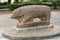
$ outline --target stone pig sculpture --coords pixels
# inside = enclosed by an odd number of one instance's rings
[[[50,24],[50,20],[51,12],[49,7],[48,6],[40,5],[27,5],[29,6],[25,6],[15,9],[13,12],[13,14],[11,18],[16,19],[20,22],[19,23],[32,22],[33,19],[36,18],[40,18],[42,22],[43,21],[49,21],[46,23]]]

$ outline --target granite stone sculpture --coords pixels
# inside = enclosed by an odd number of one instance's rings
[[[51,12],[49,7],[48,6],[40,5],[27,5],[29,6],[25,6],[15,9],[13,12],[13,14],[11,18],[16,19],[19,21],[19,22],[17,27],[22,27],[22,28],[35,26],[44,25],[49,25],[50,24],[50,20]],[[37,18],[41,19],[41,22],[33,22],[34,17],[35,18]]]

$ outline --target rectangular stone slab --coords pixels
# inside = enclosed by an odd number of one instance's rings
[[[38,26],[45,25],[49,25],[48,21],[43,21],[41,22],[32,22],[20,23],[16,26],[19,28],[24,28],[31,27]]]

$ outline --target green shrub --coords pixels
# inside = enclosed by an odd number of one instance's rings
[[[42,3],[40,2],[20,2],[22,3],[17,3],[9,4],[9,9],[12,10],[13,10],[19,7],[27,5],[40,5]]]
[[[56,9],[60,8],[60,1],[55,1],[54,3],[53,1],[53,5],[54,9]]]
[[[27,5],[46,5],[52,8],[56,9],[57,7],[57,5],[53,2],[22,2],[18,3],[9,4],[9,6],[8,6],[10,10],[13,10],[19,7]]]
[[[0,6],[0,9],[8,8],[8,6]]]
[[[25,5],[38,5],[42,4],[42,2],[25,2]]]
[[[4,6],[0,6],[0,9],[9,8],[9,5],[2,5]]]
[[[9,4],[6,2],[2,3],[0,3],[0,6],[3,6]]]
[[[9,4],[9,9],[12,10],[13,10],[24,5],[24,3],[15,3],[13,4]]]
[[[8,8],[8,3],[6,2],[2,3],[0,3],[0,9],[7,8]]]

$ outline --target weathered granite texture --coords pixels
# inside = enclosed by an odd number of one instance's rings
[[[48,6],[40,5],[31,5],[27,6],[23,6],[13,11],[13,14],[11,18],[16,19],[19,21],[17,28],[18,27],[23,27],[21,28],[27,27],[31,27],[41,25],[43,24],[48,25],[50,24],[50,20],[51,12],[50,8]],[[42,22],[33,22],[34,17],[35,18],[37,18],[41,19]]]
[[[40,26],[44,25],[42,26],[50,24],[47,22],[49,21],[42,21],[40,22],[30,22],[22,23],[18,23],[17,28],[26,28],[31,27]]]

